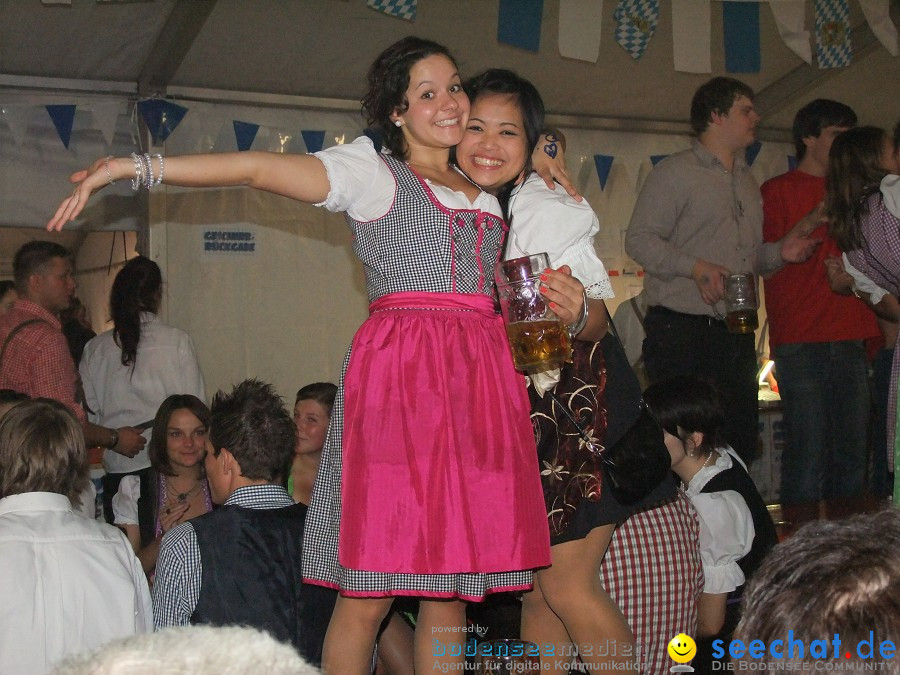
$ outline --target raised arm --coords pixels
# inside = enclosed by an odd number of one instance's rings
[[[324,166],[316,156],[260,152],[240,152],[179,156],[162,158],[157,155],[150,156],[148,173],[146,158],[139,168],[137,159],[108,157],[96,160],[87,169],[73,173],[69,180],[76,185],[73,193],[65,199],[47,225],[47,230],[60,230],[66,222],[72,221],[84,209],[90,196],[113,182],[125,179],[134,181],[141,174],[145,180],[141,182],[146,186],[147,181],[187,187],[216,187],[247,186],[270,192],[308,203],[318,203],[327,197],[330,187]]]

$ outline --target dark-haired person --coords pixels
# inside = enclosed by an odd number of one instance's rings
[[[462,137],[469,110],[456,63],[444,46],[411,35],[386,48],[370,67],[363,105],[370,127],[377,130],[390,154],[377,152],[366,137],[310,155],[248,152],[172,157],[102,158],[71,178],[77,184],[49,222],[48,229],[59,229],[81,211],[92,193],[119,179],[135,179],[146,187],[158,182],[186,186],[249,186],[347,214],[356,253],[365,267],[371,314],[354,337],[346,363],[310,507],[304,553],[304,579],[341,590],[326,640],[323,668],[335,675],[367,675],[377,632],[396,595],[420,597],[415,659],[423,672],[442,660],[450,667],[462,667],[466,600],[478,601],[493,591],[530,588],[533,570],[550,564],[549,545],[527,396],[512,363],[502,319],[494,313],[492,271],[506,230],[496,199],[476,187],[450,164],[450,150]],[[439,629],[450,654],[436,656],[433,642]],[[514,495],[513,499],[496,501],[496,494]],[[473,517],[490,511],[491,519]]]
[[[747,586],[744,597],[742,617],[734,635],[746,647],[734,670],[801,671],[842,665],[844,670],[899,673],[897,645],[900,628],[900,511],[892,508],[873,514],[866,514],[835,521],[820,521],[806,524],[772,550]],[[826,656],[818,659],[813,652],[816,641],[828,647]],[[764,646],[763,654],[745,649],[755,641],[761,641]],[[726,640],[721,649],[727,656],[730,644]],[[834,658],[839,647],[841,658]]]
[[[316,382],[301,387],[296,395],[293,411],[293,417],[297,430],[297,443],[287,487],[294,500],[309,505],[313,487],[316,478],[337,392],[337,386],[329,382]]]
[[[184,331],[164,324],[157,316],[162,297],[162,279],[159,266],[147,258],[139,256],[128,261],[116,275],[110,293],[110,312],[114,327],[91,340],[85,348],[79,369],[91,418],[99,424],[115,427],[139,425],[153,420],[159,407],[168,396],[175,394],[189,394],[205,401],[205,387],[192,341]],[[151,464],[147,449],[143,447],[137,452],[127,452],[113,447],[104,452],[103,463],[106,473],[103,477],[104,514],[108,522],[113,522],[112,500],[124,475],[137,475],[146,479]],[[151,432],[148,428],[142,434],[149,440]],[[142,479],[142,486],[145,492],[149,485]]]
[[[753,143],[759,116],[753,108],[753,90],[741,81],[717,76],[696,89],[691,106],[691,125],[696,137],[691,148],[666,158],[651,171],[637,200],[625,238],[626,252],[645,269],[644,285],[649,306],[645,320],[646,338],[643,345],[645,364],[651,383],[676,375],[693,374],[713,379],[720,391],[727,414],[724,431],[726,441],[748,462],[755,458],[758,442],[758,396],[756,351],[753,334],[731,334],[717,314],[716,305],[724,299],[724,279],[733,273],[773,274],[787,262],[801,262],[811,256],[817,242],[799,227],[793,229],[777,242],[762,242],[763,213],[759,189],[744,158],[744,150]]]
[[[698,605],[698,671],[708,673],[712,663],[711,642],[714,637],[728,638],[737,623],[744,582],[751,577],[778,539],[774,524],[762,499],[739,456],[723,441],[722,432],[726,416],[714,385],[695,376],[680,376],[654,383],[644,393],[645,400],[662,425],[674,472],[681,480],[682,489],[698,513],[700,520],[700,554],[705,584]]]
[[[152,613],[146,578],[124,534],[112,527],[74,513],[71,500],[77,500],[88,479],[89,468],[81,424],[63,404],[48,399],[21,402],[0,419],[0,556],[3,572],[0,576],[0,593],[5,607],[0,613],[0,673],[48,673],[63,657],[100,646],[114,639],[152,630]]]
[[[806,218],[806,227],[823,241],[807,261],[784,267],[765,280],[765,300],[769,326],[769,340],[784,410],[786,444],[782,458],[780,498],[783,504],[815,503],[824,498],[862,495],[865,477],[869,413],[868,367],[865,341],[880,335],[873,313],[847,289],[844,296],[831,291],[825,261],[840,256],[840,249],[827,233],[824,215],[825,181],[830,148],[836,136],[857,124],[854,110],[837,101],[818,98],[798,110],[793,121],[793,135],[798,163],[795,169],[766,181],[761,188],[764,215],[763,240],[775,243]]]
[[[174,526],[210,511],[213,507],[209,486],[204,473],[204,461],[210,414],[208,407],[197,397],[187,394],[177,394],[168,397],[159,408],[152,427],[153,434],[147,448],[152,470],[145,482],[137,475],[127,475],[122,478],[118,491],[112,499],[114,523],[125,531],[146,573],[150,576],[155,568],[162,536]]]
[[[307,506],[294,501],[283,486],[294,455],[297,431],[288,411],[272,386],[256,380],[245,380],[229,393],[219,391],[213,399],[205,465],[213,500],[222,507],[177,526],[164,536],[159,553],[153,593],[156,628],[191,624],[244,625],[264,629],[281,641],[291,643],[305,657],[318,661],[329,615],[318,603],[323,596],[307,594],[301,574],[301,550]]]
[[[70,253],[65,247],[51,241],[31,241],[21,246],[14,257],[13,268],[18,298],[10,311],[0,318],[0,387],[13,389],[34,398],[43,397],[60,401],[70,409],[82,423],[86,443],[89,447],[102,446],[121,452],[134,454],[143,447],[144,441],[136,431],[127,425],[116,428],[107,428],[88,421],[83,407],[77,399],[77,374],[58,315],[69,306],[77,285],[73,275],[73,266]]]
[[[900,153],[890,135],[880,128],[865,126],[853,129],[838,137],[832,145],[827,180],[826,208],[829,219],[829,231],[845,254],[852,266],[896,299],[900,296],[900,218],[896,213],[898,201],[897,182],[890,177],[900,175]],[[900,376],[900,359],[895,345],[892,367],[887,413],[887,444],[889,455],[894,457],[894,501],[900,500],[900,483],[897,479],[896,464],[900,451],[897,441],[897,383]]]

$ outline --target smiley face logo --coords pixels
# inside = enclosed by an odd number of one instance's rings
[[[667,651],[671,659],[678,663],[686,663],[692,660],[696,655],[696,645],[694,640],[688,635],[682,633],[675,636],[668,644]]]

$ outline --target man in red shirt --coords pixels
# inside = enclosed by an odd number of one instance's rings
[[[824,498],[860,495],[864,488],[869,412],[868,370],[864,340],[880,335],[873,314],[857,297],[834,294],[828,283],[825,261],[832,256],[840,256],[840,250],[828,234],[823,205],[829,152],[834,137],[857,123],[853,109],[836,101],[817,99],[803,107],[795,116],[793,132],[798,161],[797,168],[768,181],[761,186],[764,214],[763,238],[765,242],[777,241],[802,220],[807,220],[809,231],[823,243],[806,262],[786,266],[765,281],[765,300],[770,328],[769,339],[782,401],[787,441],[782,460],[781,501],[786,504],[814,503]]]
[[[13,266],[18,300],[0,320],[0,388],[13,389],[34,398],[41,397],[55,399],[68,407],[83,425],[87,447],[102,446],[133,457],[146,443],[140,433],[129,427],[109,429],[88,422],[83,408],[76,400],[77,373],[58,316],[60,312],[68,307],[77,288],[70,254],[62,245],[46,241],[32,241],[22,246],[16,253]]]

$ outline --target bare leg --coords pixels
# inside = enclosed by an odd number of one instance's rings
[[[541,572],[535,574],[533,590],[523,595],[521,634],[522,639],[537,644],[541,651],[542,666],[550,666],[540,672],[559,673],[570,673],[566,665],[574,661],[570,656],[573,652],[571,640],[563,622],[550,607],[544,597],[541,585]],[[553,645],[553,652],[549,654],[548,645]],[[554,556],[556,547],[551,547],[551,556]]]
[[[370,675],[375,639],[380,625],[393,603],[393,598],[352,598],[339,596],[326,633],[323,651],[322,671],[327,675]]]
[[[600,671],[600,664],[615,663],[634,668],[634,637],[622,613],[603,588],[599,578],[599,569],[614,530],[614,525],[605,525],[592,530],[586,538],[552,546],[552,566],[537,573],[543,596],[552,611],[564,625],[570,641],[575,644],[584,663],[596,666],[592,671]],[[631,655],[623,656],[623,651]]]
[[[461,672],[465,661],[464,652],[464,645],[466,633],[462,630],[465,626],[465,603],[458,600],[437,601],[433,600],[421,600],[415,634],[415,671],[417,675],[433,672],[441,672],[441,667],[447,664],[447,670]]]
[[[414,675],[414,633],[411,627],[395,612],[391,612],[387,624],[378,639],[378,664],[375,675]]]

